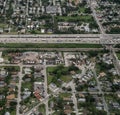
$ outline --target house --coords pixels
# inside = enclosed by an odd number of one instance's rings
[[[4,32],[2,28],[0,28],[0,34],[2,34]]]
[[[45,33],[45,29],[41,29],[41,33]]]
[[[68,97],[64,97],[63,100],[66,101],[72,101],[72,99]]]
[[[39,57],[37,52],[27,52],[23,53],[23,56],[22,57],[23,63],[28,64],[34,64],[38,62],[38,57]]]
[[[106,73],[102,72],[98,75],[100,75],[100,77],[102,77],[106,76]]]
[[[36,91],[33,93],[35,97],[39,100],[41,100],[42,97],[40,96],[39,92]]]
[[[5,78],[8,74],[8,72],[4,69],[2,68],[0,71],[0,77]]]
[[[67,105],[65,105],[64,108],[64,113],[67,115],[68,115],[72,113],[72,109],[71,106]]]
[[[114,102],[113,101],[112,106],[117,109],[120,108],[120,104],[118,102]]]
[[[10,115],[10,113],[8,112],[6,112],[5,115]]]
[[[80,93],[79,96],[78,101],[81,102],[86,102],[86,100],[85,95]]]
[[[2,58],[0,58],[0,63],[3,63],[4,61],[4,59]]]
[[[51,34],[49,33],[53,33],[53,30],[52,29],[48,29],[47,32],[47,33]]]
[[[6,84],[4,81],[0,81],[0,88],[4,87]]]
[[[20,32],[21,34],[25,34],[26,30],[24,28],[20,30]]]
[[[0,100],[4,99],[5,97],[5,95],[0,94]]]
[[[23,99],[24,99],[28,98],[31,94],[31,92],[27,90],[23,92],[22,100]]]
[[[50,108],[54,108],[54,102],[52,101],[50,101]]]
[[[46,13],[49,14],[54,14],[58,13],[58,7],[56,6],[47,6],[46,9]]]
[[[59,90],[59,88],[55,85],[57,84],[52,83],[49,85],[49,89],[53,92],[55,92]]]
[[[7,100],[11,100],[15,99],[15,94],[11,94],[7,96],[6,97]]]
[[[100,101],[101,100],[96,100],[96,109],[101,110],[105,109],[104,108],[103,102],[102,104]]]
[[[41,72],[42,69],[43,71],[43,67],[39,66],[35,66],[34,69],[35,72]]]
[[[36,71],[34,74],[34,78],[44,78],[44,77],[41,72],[37,73]]]
[[[25,74],[31,74],[32,70],[28,67],[25,67],[24,70]]]
[[[41,82],[34,82],[34,94],[37,99],[40,100],[40,99],[45,97],[44,92],[44,84]]]
[[[34,82],[34,91],[36,91],[40,93],[44,91],[44,84],[41,82]]]
[[[86,102],[86,99],[84,98],[79,98],[78,101],[81,102]]]

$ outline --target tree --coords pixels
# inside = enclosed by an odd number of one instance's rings
[[[10,106],[16,106],[17,104],[17,102],[11,101],[10,104]]]
[[[74,65],[70,65],[72,66],[69,66],[68,71],[78,71],[80,69]]]

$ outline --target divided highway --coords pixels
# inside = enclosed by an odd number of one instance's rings
[[[60,34],[49,34],[51,35],[47,34],[47,35],[45,34],[43,35],[0,35],[0,43],[88,43],[103,44],[119,44],[120,42],[120,34],[108,34],[104,36],[101,34],[66,34],[60,35],[62,34],[58,35]]]

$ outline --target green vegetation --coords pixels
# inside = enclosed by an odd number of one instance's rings
[[[120,28],[118,27],[113,27],[115,28],[111,28],[109,32],[106,33],[113,34],[119,34],[120,32]]]
[[[47,68],[48,78],[48,84],[50,84],[52,82],[56,84],[58,86],[60,86],[62,81],[67,82],[71,81],[72,78],[70,72],[73,71],[77,72],[81,72],[78,68],[73,65],[69,67],[65,67],[62,65],[60,65],[56,67],[49,67]]]
[[[88,15],[83,16],[85,15],[81,16],[71,16],[73,17],[69,16],[65,17],[67,16],[58,16],[56,17],[57,21],[61,21],[74,22],[82,21],[85,22],[92,22],[94,20],[92,16]]]
[[[97,110],[95,106],[96,106],[95,103],[95,98],[91,95],[89,93],[84,97],[86,98],[86,102],[84,103],[78,103],[78,108],[83,108],[84,107],[86,111],[86,109],[91,112],[87,115],[107,115],[107,113],[103,110]]]
[[[4,66],[5,69],[9,72],[19,72],[20,71],[20,67],[18,66]]]
[[[116,53],[119,60],[120,60],[120,53]]]
[[[32,85],[31,82],[23,82],[22,85],[22,89],[27,88],[30,90],[32,89]]]
[[[60,96],[61,98],[65,98],[63,97],[67,98],[71,98],[72,94],[68,93],[61,93]]]
[[[26,99],[21,101],[20,104],[23,105],[24,105],[29,108],[29,109],[34,107],[35,105],[36,107],[36,103],[37,105],[39,101],[33,96],[31,96],[27,98]]]
[[[61,43],[59,44],[55,43],[57,44],[51,43],[43,43],[45,44],[39,43],[8,43],[6,44],[0,43],[0,47],[3,48],[102,48],[102,45],[100,44],[86,44],[72,43]]]
[[[40,105],[38,109],[40,113],[43,113],[41,114],[45,115],[45,105],[43,104],[41,105]]]
[[[98,75],[101,71],[102,72],[108,73],[108,70],[112,69],[114,66],[113,64],[109,64],[109,65],[103,62],[100,62],[96,64],[96,70]]]
[[[111,110],[109,111],[115,115],[119,115],[120,111],[119,108],[114,108],[112,105],[112,104],[113,103],[116,103],[115,102],[120,104],[120,98],[114,93],[112,94],[105,94],[105,99],[107,103],[110,108],[109,110]],[[111,101],[112,103],[111,102],[110,104]]]
[[[62,81],[67,82],[71,81],[73,79],[71,78],[73,77],[69,76],[65,75],[67,76],[62,76],[61,79]]]

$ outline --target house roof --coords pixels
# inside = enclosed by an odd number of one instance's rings
[[[15,99],[15,94],[11,94],[6,97],[9,101],[10,100]]]

